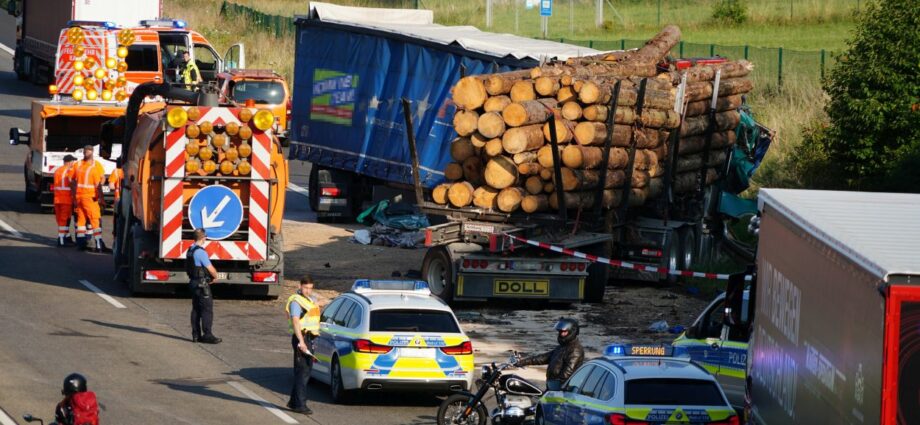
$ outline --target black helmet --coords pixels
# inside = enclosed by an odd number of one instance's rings
[[[63,384],[62,395],[69,396],[79,392],[83,392],[87,391],[87,382],[86,378],[82,375],[78,373],[73,373],[64,378]]]
[[[555,330],[560,333],[557,338],[558,344],[565,344],[576,339],[579,333],[579,324],[575,319],[567,318],[562,318],[555,324]],[[568,331],[568,334],[564,337],[560,334],[564,331]]]

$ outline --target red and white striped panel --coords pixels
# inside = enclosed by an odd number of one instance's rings
[[[253,136],[250,141],[253,151],[250,160],[252,167],[250,184],[249,215],[249,237],[247,242],[233,241],[208,241],[205,247],[211,259],[226,260],[257,261],[266,260],[267,252],[269,194],[270,156],[272,139],[270,131],[263,132],[253,128]],[[186,157],[185,146],[188,141],[185,135],[185,129],[170,129],[165,135],[166,165],[163,191],[160,257],[180,260],[194,241],[182,238],[182,226],[185,210],[183,193]],[[224,125],[230,122],[239,122],[237,115],[239,108],[199,107],[201,116],[196,125],[209,120],[213,125]]]
[[[73,78],[78,72],[73,69],[74,58],[73,53],[75,45],[71,44],[67,38],[66,29],[61,32],[58,45],[57,60],[55,71],[55,83],[59,88],[59,93],[68,94],[74,89]],[[94,59],[97,67],[104,67],[106,57],[115,57],[117,47],[114,41],[113,31],[84,29],[84,39],[85,55]],[[101,92],[103,85],[102,80],[96,80],[96,89]],[[84,75],[88,75],[96,69],[94,68],[81,71]]]

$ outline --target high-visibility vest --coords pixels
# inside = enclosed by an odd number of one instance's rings
[[[289,324],[289,333],[294,334],[293,318],[291,316],[291,304],[295,302],[300,305],[302,311],[300,319],[301,332],[319,334],[320,310],[318,305],[311,299],[295,292],[287,300],[285,307]]]
[[[74,168],[72,175],[77,184],[76,194],[76,198],[95,198],[97,194],[97,186],[103,182],[104,178],[104,170],[101,163],[94,160],[86,161],[80,160]]]
[[[188,84],[192,84],[196,83],[198,78],[201,76],[200,71],[194,61],[190,60],[184,68],[182,72],[183,78],[183,82]],[[194,76],[191,74],[194,70]]]
[[[62,166],[55,171],[53,178],[53,182],[54,204],[73,204],[73,198],[71,181],[71,169],[74,163],[72,162]]]

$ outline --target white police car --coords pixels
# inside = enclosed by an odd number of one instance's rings
[[[472,384],[474,363],[472,345],[449,306],[430,292],[426,281],[414,281],[357,280],[354,284],[352,290],[337,297],[322,311],[320,322],[320,334],[314,343],[315,360],[311,376],[330,385],[333,400],[343,401],[356,390],[422,390],[445,394],[453,390],[469,390]]]
[[[669,346],[651,345],[611,345],[606,348],[604,357],[591,360],[583,364],[563,385],[561,391],[547,391],[541,399],[537,411],[536,424],[633,425],[645,425],[683,423],[719,425],[738,425],[740,421],[714,377],[701,367],[685,357],[673,357],[674,353],[683,354]]]

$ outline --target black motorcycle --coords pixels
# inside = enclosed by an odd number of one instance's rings
[[[437,425],[485,425],[490,417],[492,425],[518,425],[533,422],[538,398],[545,392],[534,384],[519,376],[512,374],[502,374],[504,370],[515,366],[518,357],[513,356],[508,363],[486,365],[482,367],[482,376],[477,382],[479,388],[475,394],[468,392],[457,392],[447,397],[438,408]],[[493,390],[497,405],[489,415],[483,400],[490,388]]]

